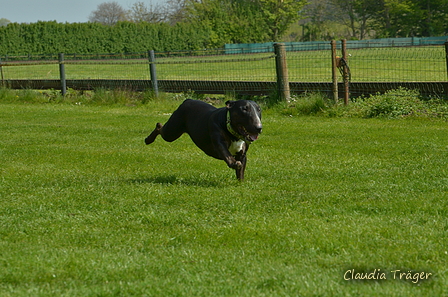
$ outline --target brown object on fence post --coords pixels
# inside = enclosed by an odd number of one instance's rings
[[[65,65],[64,64],[64,55],[63,53],[59,53],[59,68],[60,76],[61,90],[62,96],[65,96],[66,94],[67,89],[66,84]]]
[[[338,101],[338,67],[337,69],[338,63],[338,59],[336,55],[336,41],[332,39],[331,43],[332,63],[332,71],[333,89],[332,87],[334,101],[337,105]]]
[[[349,71],[347,62],[348,62],[347,56],[346,45],[346,38],[340,41],[342,41],[342,67],[343,71],[344,91],[344,105],[348,105],[349,103]]]
[[[274,50],[276,58],[275,57],[276,64],[277,84],[277,88],[280,98],[283,100],[289,101],[290,97],[290,89],[288,76],[288,72],[286,60],[286,51],[284,43],[274,43]]]

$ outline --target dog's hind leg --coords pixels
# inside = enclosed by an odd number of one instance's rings
[[[180,107],[179,109],[175,111],[164,125],[157,123],[155,128],[151,134],[144,140],[147,145],[153,143],[156,137],[160,134],[165,141],[171,142],[179,138],[182,134],[186,132],[185,127],[183,111]]]
[[[152,143],[156,138],[160,133],[161,135],[161,131],[163,127],[164,126],[160,123],[158,123],[157,122],[156,127],[153,131],[145,140],[146,145],[148,145]]]

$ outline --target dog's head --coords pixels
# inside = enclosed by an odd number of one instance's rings
[[[258,104],[253,101],[249,100],[240,100],[238,101],[226,101],[226,107],[227,107],[230,120],[230,125],[232,129],[246,141],[250,143],[258,139],[258,137],[262,130],[261,115],[261,109]]]

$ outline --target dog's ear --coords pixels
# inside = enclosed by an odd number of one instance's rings
[[[233,106],[236,101],[228,101],[225,103],[227,108],[229,109]]]

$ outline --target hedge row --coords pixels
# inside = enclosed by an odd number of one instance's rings
[[[151,49],[157,51],[194,50],[208,47],[210,33],[206,29],[197,25],[179,23],[173,26],[163,23],[159,24],[122,22],[112,26],[107,26],[97,23],[68,23],[46,22],[36,22],[38,23],[24,24],[12,23],[4,27],[0,27],[0,55],[17,55],[57,53],[61,52],[85,54],[92,53],[126,53],[143,52]]]

